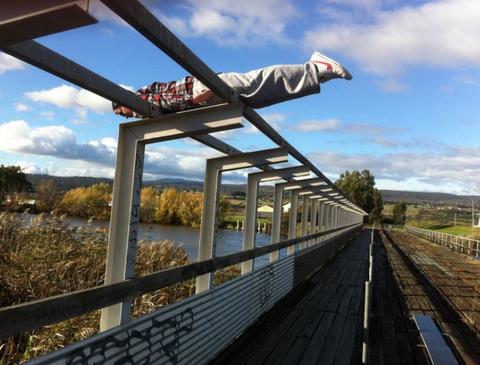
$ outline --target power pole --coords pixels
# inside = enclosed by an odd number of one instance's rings
[[[472,200],[472,227],[476,226],[475,225],[475,219],[474,204],[474,200]]]
[[[457,214],[458,213],[454,212],[454,226],[456,226],[456,220]]]

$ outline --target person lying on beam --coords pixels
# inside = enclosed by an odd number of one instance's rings
[[[254,108],[260,108],[292,99],[320,92],[320,84],[336,78],[342,78],[348,80],[352,79],[351,74],[339,63],[316,51],[305,64],[291,65],[276,65],[244,73],[219,73],[218,76],[248,105]],[[137,94],[143,99],[159,106],[163,113],[171,113],[203,106],[212,105],[221,103],[222,99],[215,95],[212,91],[193,76],[187,76],[181,80],[169,82],[155,82],[138,90]],[[142,116],[128,108],[112,102],[113,111],[117,114],[127,117],[142,117]]]

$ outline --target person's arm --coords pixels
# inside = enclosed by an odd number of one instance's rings
[[[139,114],[138,114],[131,109],[127,107],[119,105],[115,103],[112,103],[112,108],[114,113],[128,118],[131,117],[139,117],[143,118],[143,116]],[[136,94],[143,100],[147,100],[149,95],[151,94],[153,89],[156,85],[157,84],[156,82],[137,90]]]
[[[118,115],[121,115],[128,118],[128,117],[132,117],[134,116],[134,112],[130,109],[126,107],[122,106],[118,106],[117,108],[113,109],[114,113]]]
[[[205,103],[211,98],[215,95],[210,89],[206,89],[206,90],[193,96],[192,100],[194,104],[198,104],[199,105]]]

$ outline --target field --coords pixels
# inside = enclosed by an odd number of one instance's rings
[[[479,236],[480,234],[480,228],[475,228],[470,225],[471,226],[461,225],[456,225],[458,226],[443,227],[445,228],[436,229],[437,231],[447,233],[458,236],[466,237]]]

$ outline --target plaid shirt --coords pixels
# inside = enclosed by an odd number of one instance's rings
[[[187,76],[180,80],[163,83],[164,82],[155,82],[138,90],[137,93],[142,99],[148,101],[161,107],[163,112],[176,112],[188,109],[194,107],[192,92],[193,86],[193,76]]]

